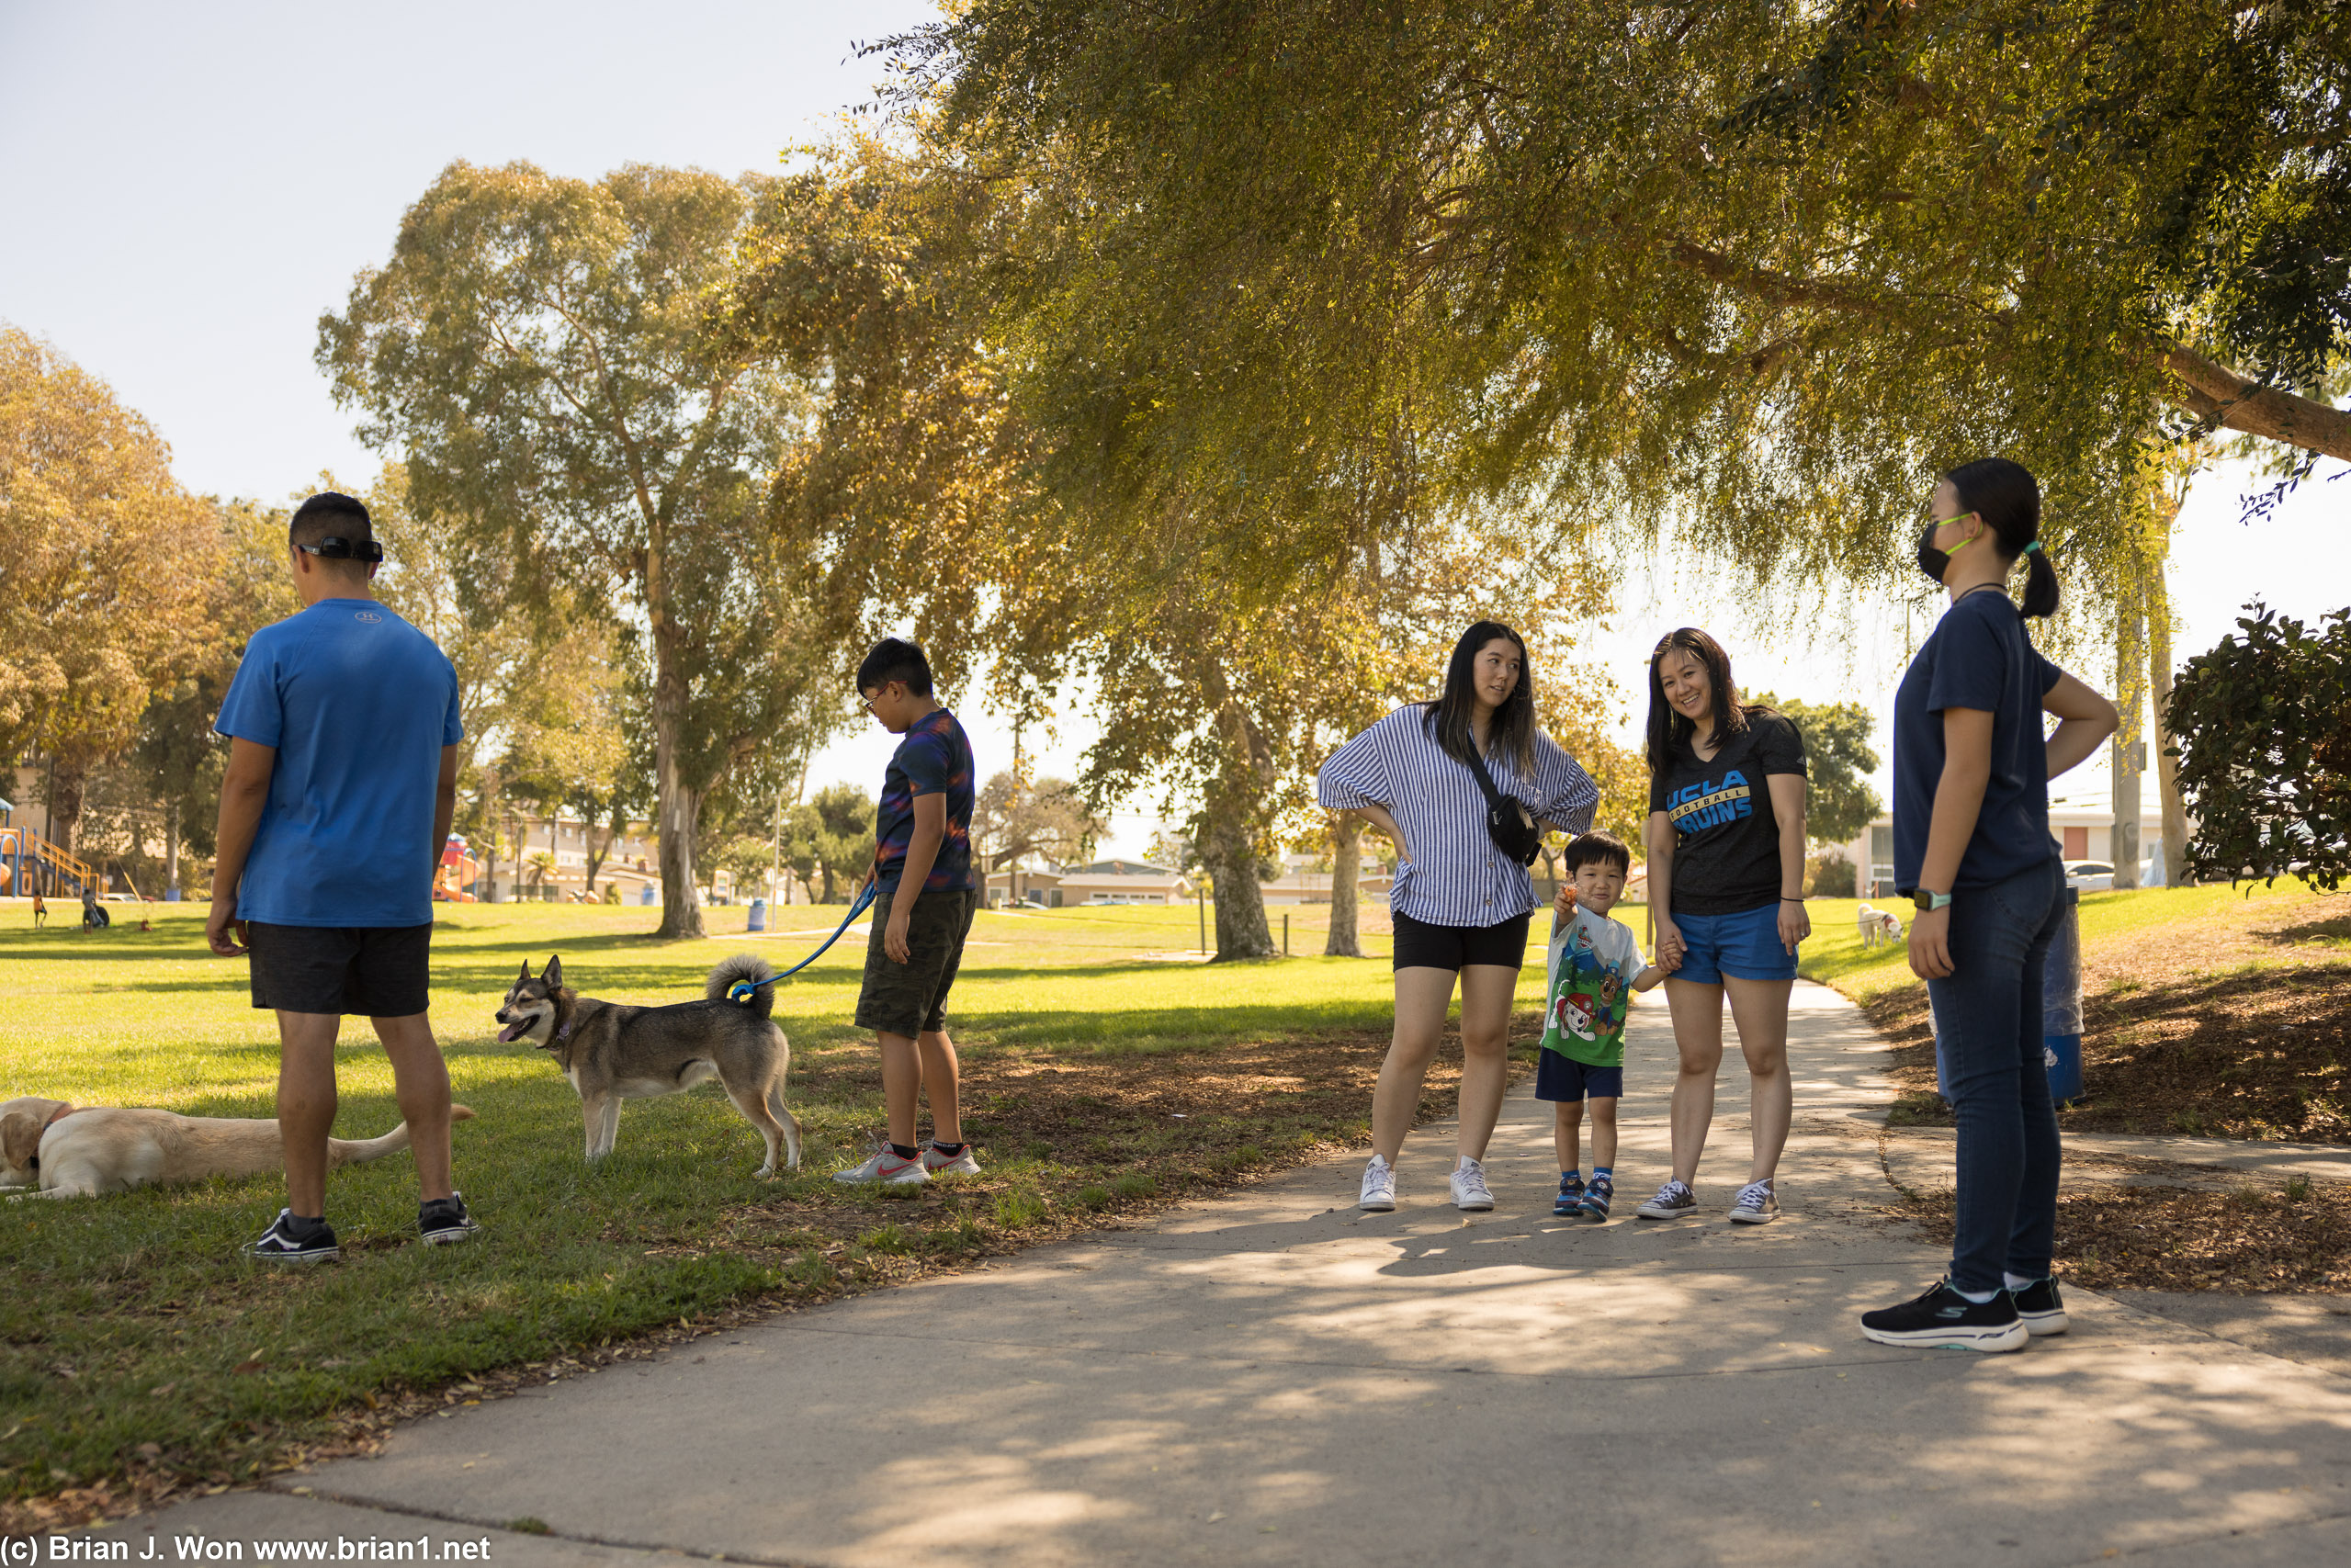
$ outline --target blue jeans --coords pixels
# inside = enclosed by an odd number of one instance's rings
[[[1950,977],[1927,982],[1957,1130],[1957,1210],[1950,1280],[1958,1290],[1978,1292],[2002,1288],[2004,1271],[2037,1280],[2050,1274],[2061,1159],[2059,1133],[2044,1066],[2043,981],[2046,956],[2063,915],[2063,867],[2054,858],[1991,886],[1960,892],[1950,908]]]

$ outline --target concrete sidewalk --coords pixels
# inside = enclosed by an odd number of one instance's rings
[[[1151,1226],[1042,1249],[987,1269],[840,1303],[403,1429],[379,1460],[336,1461],[267,1491],[205,1499],[115,1526],[136,1559],[150,1530],[169,1562],[175,1537],[479,1540],[495,1562],[628,1562],[653,1550],[791,1565],[1529,1564],[2029,1563],[2292,1564],[2351,1561],[2351,1382],[2077,1292],[2072,1333],[2011,1356],[1900,1352],[1862,1341],[1854,1316],[1931,1283],[1941,1259],[1882,1224],[1877,1114],[1891,1098],[1866,1021],[1831,992],[1800,985],[1794,1032],[1799,1126],[1782,1170],[1783,1222],[1733,1228],[1723,1212],[1746,1166],[1745,1075],[1729,1066],[1697,1222],[1588,1225],[1552,1220],[1548,1107],[1514,1095],[1488,1163],[1500,1208],[1471,1218],[1442,1205],[1451,1129],[1419,1133],[1401,1165],[1402,1211],[1371,1217],[1353,1210],[1357,1161],[1303,1168],[1236,1198],[1180,1208]],[[1621,1214],[1662,1180],[1671,1043],[1663,1007],[1644,999],[1631,1030]],[[551,1536],[501,1529],[528,1517]]]

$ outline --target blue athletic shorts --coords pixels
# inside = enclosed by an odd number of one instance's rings
[[[1701,984],[1719,984],[1724,976],[1759,980],[1793,979],[1798,974],[1798,958],[1782,947],[1777,930],[1777,901],[1752,910],[1721,916],[1675,915],[1675,919],[1688,949],[1680,967],[1670,972],[1668,977]]]
[[[1545,1048],[1540,1050],[1535,1098],[1554,1101],[1580,1101],[1586,1099],[1622,1099],[1623,1072],[1622,1066],[1598,1066],[1578,1062],[1560,1052]]]

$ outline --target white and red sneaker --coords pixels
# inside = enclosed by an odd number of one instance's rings
[[[925,1170],[934,1176],[975,1176],[982,1173],[969,1143],[963,1145],[955,1155],[947,1155],[933,1143],[925,1145],[921,1158]]]
[[[877,1145],[872,1156],[861,1165],[834,1172],[831,1179],[842,1184],[921,1185],[929,1183],[931,1177],[921,1156],[911,1158],[899,1156],[886,1140]]]

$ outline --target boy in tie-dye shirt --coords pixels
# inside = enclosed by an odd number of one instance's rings
[[[835,1173],[836,1181],[920,1185],[937,1174],[977,1174],[979,1168],[959,1129],[958,1062],[945,1026],[944,1009],[980,897],[971,863],[969,830],[974,801],[975,762],[968,740],[954,715],[935,702],[931,670],[919,646],[887,637],[866,657],[856,677],[861,698],[876,720],[902,739],[887,768],[876,816],[876,897],[856,1023],[876,1031],[882,1059],[888,1135],[865,1164]],[[916,1144],[918,1100],[927,1089],[934,1134],[927,1147]]]

